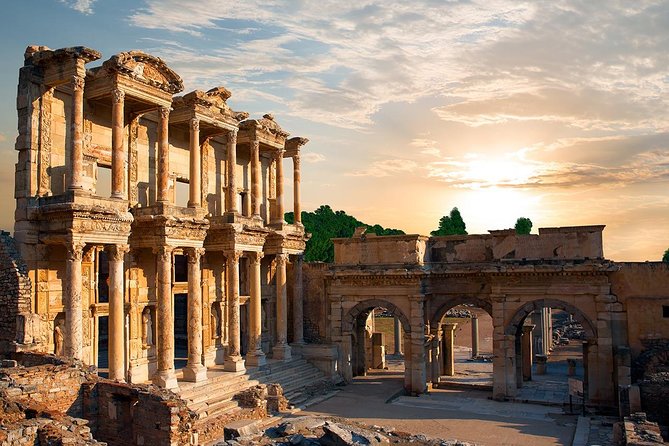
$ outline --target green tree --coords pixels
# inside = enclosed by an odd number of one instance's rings
[[[530,234],[532,227],[532,221],[528,218],[525,217],[521,217],[517,219],[515,226],[516,233],[520,235],[525,235]]]
[[[666,249],[662,258],[662,261],[666,263],[669,263],[669,249]]]
[[[329,263],[334,261],[334,246],[330,238],[340,238],[351,237],[357,227],[367,227],[367,232],[381,236],[386,235],[403,235],[403,231],[396,229],[384,228],[379,225],[368,225],[347,214],[343,211],[333,211],[329,205],[322,205],[313,212],[301,212],[301,220],[306,232],[311,234],[311,238],[307,242],[304,257],[307,262],[320,261]],[[286,222],[290,224],[294,223],[294,214],[290,212],[284,216]]]
[[[457,207],[454,207],[448,216],[441,217],[438,229],[431,232],[431,235],[435,236],[456,235],[467,235],[466,225]]]

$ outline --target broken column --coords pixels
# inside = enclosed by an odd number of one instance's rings
[[[530,381],[532,378],[532,364],[533,360],[532,355],[532,332],[535,327],[534,325],[525,325],[522,327],[521,344],[522,377],[524,381]]]
[[[444,350],[442,357],[443,357],[443,365],[444,375],[449,376],[455,375],[454,366],[454,333],[457,323],[444,323],[442,326],[442,331]]]

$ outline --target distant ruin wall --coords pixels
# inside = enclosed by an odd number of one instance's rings
[[[303,267],[304,329],[304,340],[308,343],[324,343],[328,338],[328,326],[327,328],[328,315],[327,302],[325,288],[325,275],[328,271],[330,264],[314,262],[315,263],[305,263]]]
[[[3,308],[0,312],[0,353],[16,350],[16,344],[30,344],[34,343],[32,326],[35,319],[31,313],[31,282],[27,273],[27,268],[19,253],[14,239],[7,232],[3,231],[0,234],[0,308]]]

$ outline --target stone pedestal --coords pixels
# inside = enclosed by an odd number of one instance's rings
[[[535,360],[537,365],[536,370],[536,374],[539,375],[545,375],[547,372],[547,356],[542,354],[538,354],[536,355],[535,356]]]
[[[107,250],[109,262],[109,298],[108,357],[109,379],[123,381],[125,380],[125,373],[124,358],[125,350],[124,309],[124,256],[129,247],[121,245],[122,246],[110,246]]]
[[[442,326],[442,333],[444,350],[443,353],[443,369],[444,375],[449,376],[455,375],[454,364],[454,333],[457,323],[444,323]]]
[[[178,388],[174,367],[174,323],[172,313],[172,247],[163,246],[156,249],[157,259],[157,289],[156,293],[157,301],[157,311],[158,327],[157,346],[158,368],[153,380],[156,385],[169,389],[173,389]]]
[[[478,317],[474,314],[471,319],[472,341],[472,358],[479,356],[479,332]]]
[[[246,364],[250,366],[263,366],[266,362],[266,358],[262,348],[261,291],[261,260],[264,255],[260,252],[253,252],[248,254],[250,265],[250,297],[249,308],[250,314],[249,347],[249,351],[246,356]]]
[[[239,287],[239,259],[243,253],[240,251],[226,253],[226,261],[228,284],[228,347],[224,363],[224,369],[227,371],[241,371],[245,370],[244,360],[241,356],[240,314]]]
[[[276,284],[276,294],[277,298],[276,305],[276,322],[277,342],[273,349],[273,355],[274,359],[288,360],[291,359],[291,349],[287,342],[287,299],[286,276],[286,265],[288,254],[277,254],[276,259],[276,272],[275,276]]]
[[[376,369],[384,369],[386,365],[385,359],[385,355],[384,334],[379,332],[372,334],[371,343],[372,341],[372,361],[371,368]]]
[[[188,361],[186,366],[183,371],[183,376],[186,381],[199,382],[207,380],[207,369],[202,363],[202,329],[202,303],[201,264],[201,257],[204,253],[204,249],[200,248],[192,248],[187,251],[188,261]]]
[[[532,336],[532,332],[535,327],[534,325],[525,325],[522,327],[521,348],[522,374],[522,379],[529,382],[532,378],[532,358],[533,360],[532,345],[533,341]]]

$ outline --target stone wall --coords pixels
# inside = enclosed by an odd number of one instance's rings
[[[0,309],[0,353],[16,350],[16,344],[32,344],[36,341],[33,328],[34,315],[31,314],[31,282],[28,276],[26,266],[20,256],[14,239],[7,232],[3,231],[0,234]]]
[[[308,343],[321,343],[328,339],[328,312],[325,288],[325,276],[328,271],[329,264],[321,263],[305,263],[303,267],[303,297],[304,301],[303,305],[304,317],[304,340]]]

